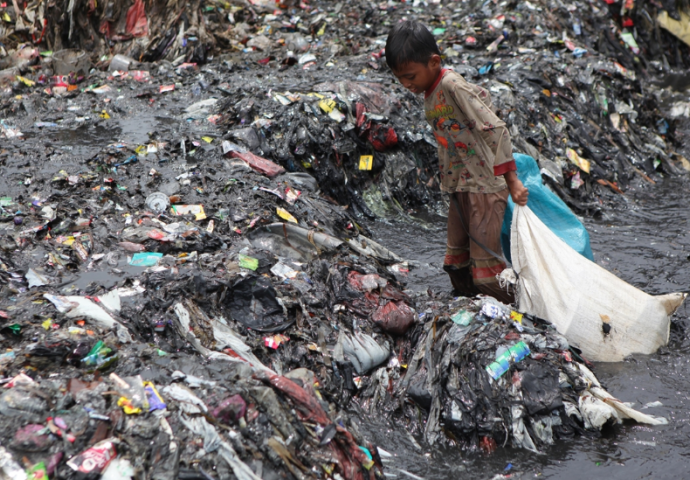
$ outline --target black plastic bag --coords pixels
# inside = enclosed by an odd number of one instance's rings
[[[561,395],[559,388],[558,371],[555,367],[551,369],[535,363],[526,370],[522,372],[521,383],[524,403],[529,415],[542,414],[548,414],[553,410],[563,406]]]
[[[283,308],[276,298],[276,292],[268,279],[264,277],[250,276],[237,282],[234,286],[228,304],[232,318],[247,327],[260,332],[276,332],[284,330],[294,323],[294,320],[290,320],[285,316]]]

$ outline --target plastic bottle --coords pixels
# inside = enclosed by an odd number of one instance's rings
[[[497,350],[497,354],[496,361],[487,366],[486,370],[493,379],[496,380],[509,370],[512,363],[517,363],[524,359],[530,352],[529,348],[522,340],[509,348],[501,347]]]
[[[109,66],[108,71],[128,71],[132,65],[136,63],[134,59],[121,54],[117,54],[112,59]]]
[[[310,49],[310,45],[308,41],[307,41],[305,37],[298,33],[293,33],[287,40],[287,46],[289,50],[300,52],[304,52]]]

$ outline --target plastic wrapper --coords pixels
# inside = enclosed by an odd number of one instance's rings
[[[372,316],[372,320],[385,331],[399,335],[406,333],[415,321],[415,311],[404,302],[389,301],[383,306],[376,309]]]
[[[258,172],[266,175],[269,177],[273,177],[281,173],[285,172],[285,169],[271,161],[255,155],[250,152],[229,151],[231,156],[242,160],[248,164],[252,168]]]
[[[102,473],[108,465],[117,455],[116,444],[120,442],[116,438],[111,438],[99,442],[71,459],[66,464],[76,472],[86,475],[93,475]]]

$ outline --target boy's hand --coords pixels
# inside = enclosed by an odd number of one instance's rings
[[[517,176],[516,172],[510,171],[505,174],[504,177],[507,183],[509,191],[514,202],[516,204],[520,206],[524,206],[527,204],[529,193],[528,189],[522,183]]]
[[[529,192],[518,178],[513,184],[508,185],[511,196],[513,200],[517,205],[524,206],[527,204]]]

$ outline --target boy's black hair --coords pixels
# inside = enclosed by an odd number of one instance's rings
[[[442,55],[432,34],[423,24],[409,20],[400,23],[393,27],[388,36],[385,49],[386,59],[387,64],[391,69],[396,70],[407,63],[411,62],[427,64],[433,54]]]

